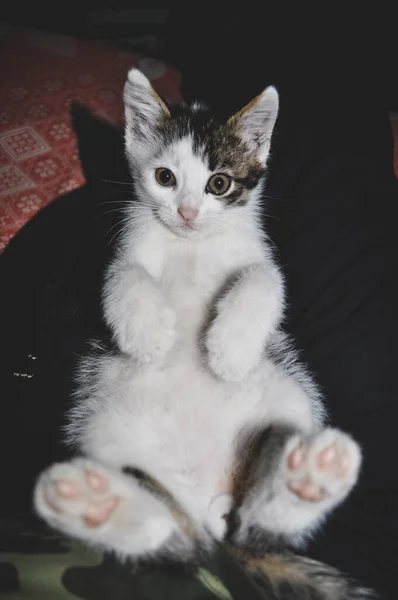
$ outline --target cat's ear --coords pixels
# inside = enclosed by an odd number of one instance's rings
[[[240,134],[247,142],[250,146],[254,145],[259,155],[260,160],[266,161],[269,151],[271,137],[278,113],[279,101],[278,91],[272,86],[269,86],[242,109],[228,120],[228,124],[237,129]]]
[[[166,106],[151,85],[149,81],[143,73],[136,69],[131,69],[128,73],[127,80],[124,89],[125,121],[125,140],[127,148],[136,145],[150,145],[156,138],[156,129],[161,120],[170,118],[170,114]]]

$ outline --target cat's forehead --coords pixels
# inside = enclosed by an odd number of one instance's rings
[[[196,191],[203,188],[210,174],[209,168],[202,156],[194,151],[194,143],[192,137],[188,135],[174,140],[167,145],[157,157],[158,163],[171,169],[177,176],[180,186],[182,185],[186,191]]]
[[[201,169],[208,171],[208,167],[201,153],[198,153],[195,148],[195,143],[191,135],[188,134],[182,137],[175,137],[167,141],[163,140],[160,151],[158,154],[158,158],[167,158],[175,167],[180,168],[184,167],[184,165],[191,165]]]
[[[215,118],[207,108],[194,103],[191,107],[182,107],[173,118],[163,124],[160,133],[162,141],[162,149],[169,152],[177,160],[183,160],[189,154],[201,160],[207,167],[210,172],[225,171],[242,176],[258,162],[256,156],[239,134],[235,128]]]

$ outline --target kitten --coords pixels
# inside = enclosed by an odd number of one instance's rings
[[[334,571],[293,554],[275,555],[276,547],[300,548],[333,508],[343,500],[356,482],[361,462],[360,448],[346,433],[325,427],[325,412],[319,392],[280,328],[284,306],[284,283],[259,223],[261,198],[271,137],[278,111],[278,93],[271,86],[225,123],[216,122],[206,107],[196,103],[171,114],[143,74],[132,69],[125,86],[125,147],[133,178],[135,197],[126,213],[127,223],[116,256],[108,270],[103,292],[103,313],[119,351],[103,351],[99,346],[82,362],[76,403],[70,413],[67,437],[82,455],[68,463],[51,465],[38,479],[34,497],[36,510],[49,524],[66,533],[127,558],[166,554],[182,560],[194,558],[198,550],[210,551],[216,541],[227,541],[232,551],[257,575],[261,571],[275,586],[287,575],[299,585],[315,586],[322,598],[365,598],[371,595],[336,576]],[[266,553],[265,561],[249,558]]]

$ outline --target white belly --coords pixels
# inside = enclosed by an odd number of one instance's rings
[[[256,427],[263,426],[276,419],[300,421],[307,427],[311,419],[309,406],[304,402],[278,391],[283,376],[272,364],[265,362],[242,383],[224,383],[199,366],[199,357],[181,348],[168,356],[168,363],[161,367],[150,365],[138,368],[127,358],[118,357],[104,359],[96,409],[88,421],[84,434],[81,439],[83,451],[101,461],[118,467],[132,466],[143,470],[162,483],[189,513],[209,522],[213,530],[219,527],[221,515],[211,516],[210,505],[218,506],[216,499],[221,495],[229,495],[231,491],[230,475],[236,459],[236,444],[240,433],[247,425]]]

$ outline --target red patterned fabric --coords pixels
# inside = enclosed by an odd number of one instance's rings
[[[76,138],[71,126],[69,109],[71,101],[78,99],[95,112],[117,123],[123,123],[122,91],[128,69],[135,66],[144,72],[152,82],[158,93],[174,104],[183,101],[179,91],[180,76],[176,70],[162,62],[92,42],[82,41],[73,38],[27,30],[6,29],[0,32],[0,53],[2,57],[0,65],[0,253],[19,228],[41,208],[60,195],[82,185],[84,179],[78,160]]]

